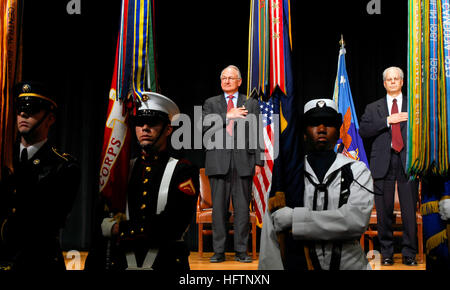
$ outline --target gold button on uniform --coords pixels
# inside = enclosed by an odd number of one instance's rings
[[[144,228],[142,228],[140,229],[141,233],[144,232]]]
[[[11,210],[13,214],[14,213],[16,212],[16,208],[12,208]]]
[[[148,182],[149,180],[147,178],[143,180],[143,184],[149,183]]]
[[[147,195],[147,191],[144,191],[143,194],[143,196],[146,196]]]
[[[141,209],[145,209],[146,208],[146,204],[142,204]]]
[[[146,172],[150,172],[151,171],[151,167],[147,166],[145,169]]]

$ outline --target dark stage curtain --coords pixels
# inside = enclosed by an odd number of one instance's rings
[[[68,15],[66,8],[68,1],[38,1],[25,0],[23,48],[24,46],[23,78],[40,80],[49,83],[60,105],[57,124],[54,128],[50,139],[65,152],[69,152],[79,160],[82,168],[82,178],[78,197],[66,227],[62,234],[63,248],[84,250],[89,249],[92,233],[93,201],[98,193],[98,176],[108,96],[112,74],[119,23],[121,0],[80,0],[81,14]],[[301,113],[304,102],[313,98],[332,97],[337,68],[340,34],[344,35],[347,52],[347,68],[357,114],[361,116],[366,105],[384,95],[381,73],[386,67],[396,65],[407,71],[407,1],[375,1],[381,3],[381,14],[370,15],[367,11],[368,0],[324,1],[309,1],[291,0],[293,55],[297,107]],[[206,98],[220,93],[219,72],[228,64],[234,64],[241,68],[244,80],[240,92],[246,92],[249,17],[250,1],[239,0],[221,1],[178,1],[156,0],[156,41],[157,63],[161,93],[173,99],[183,112],[193,117],[195,106],[200,106]],[[177,152],[201,168],[204,163],[203,150],[188,149]],[[197,249],[197,233],[194,219],[187,237],[193,251]],[[366,144],[366,151],[370,151],[370,144]]]

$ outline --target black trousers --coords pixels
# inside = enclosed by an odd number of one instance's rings
[[[394,253],[394,243],[393,230],[392,226],[394,221],[393,210],[394,210],[395,184],[397,181],[398,191],[398,195],[400,204],[403,227],[402,244],[402,256],[415,257],[417,250],[417,227],[416,218],[417,188],[418,186],[416,181],[409,181],[405,171],[399,154],[392,150],[389,169],[387,174],[384,179],[379,179],[374,181],[375,188],[381,189],[383,195],[375,195],[375,204],[377,212],[377,222],[378,236],[380,244],[380,249],[382,257],[392,257]]]
[[[213,244],[214,253],[221,253],[225,252],[225,245],[227,234],[227,229],[226,225],[230,216],[229,207],[230,198],[231,196],[234,213],[234,250],[237,252],[246,252],[249,235],[249,209],[251,197],[252,176],[241,177],[238,174],[232,158],[229,172],[225,175],[219,175],[209,176],[209,182],[210,180],[213,207],[212,216]]]

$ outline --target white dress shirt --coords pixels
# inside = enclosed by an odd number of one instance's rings
[[[239,92],[235,92],[233,95],[234,97],[232,99],[233,104],[236,109],[237,106],[237,102],[239,94]],[[227,105],[228,107],[228,100],[229,100],[228,96],[230,96],[230,95],[224,92],[224,94]],[[230,119],[226,118],[226,124],[228,124],[229,120]]]
[[[389,115],[393,114],[391,113],[393,102],[394,97],[393,97],[388,94],[387,95],[387,103],[389,114]],[[399,112],[403,111],[402,110],[402,103],[403,97],[401,92],[395,99],[397,100],[397,104]]]
[[[387,105],[389,114],[389,116],[393,113],[391,113],[393,102],[394,97],[393,97],[388,94],[386,96],[387,101]],[[402,112],[402,105],[403,97],[401,92],[395,99],[397,100],[398,112]],[[390,126],[390,125],[386,119],[387,125],[389,128]]]
[[[239,92],[237,92],[233,94],[234,98],[232,99],[235,109],[237,106],[237,101],[239,94]],[[225,93],[224,92],[226,102],[228,105],[228,96],[230,96],[229,94]]]
[[[27,150],[28,156],[28,160],[30,160],[35,153],[43,146],[48,139],[44,139],[44,140],[27,147],[26,147],[21,143],[20,142],[19,160],[20,160],[21,153],[24,148],[28,149]]]

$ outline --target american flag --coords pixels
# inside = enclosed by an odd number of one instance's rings
[[[264,214],[266,207],[267,200],[271,187],[273,167],[274,161],[273,163],[274,129],[272,125],[273,103],[273,99],[271,98],[266,102],[259,100],[260,110],[262,116],[263,130],[265,149],[264,151],[265,155],[264,167],[260,174],[253,176],[253,191],[255,206],[255,211],[258,225],[262,227],[262,217]]]
[[[248,56],[249,62],[248,72],[247,95],[251,96],[254,92],[258,92],[263,119],[264,129],[265,155],[266,159],[263,172],[253,177],[253,192],[255,203],[255,209],[259,226],[261,226],[262,218],[266,209],[267,202],[272,192],[284,192],[288,194],[292,191],[296,191],[299,187],[295,169],[299,165],[298,154],[299,146],[296,142],[298,138],[295,131],[295,117],[293,102],[293,80],[290,56],[291,52],[290,0],[270,0],[266,1],[252,0],[251,3],[249,35],[249,52]],[[273,121],[281,125],[274,128]],[[279,148],[275,152],[280,154],[274,154],[274,148]],[[274,129],[279,131],[274,135]],[[274,157],[278,158],[275,163]]]

